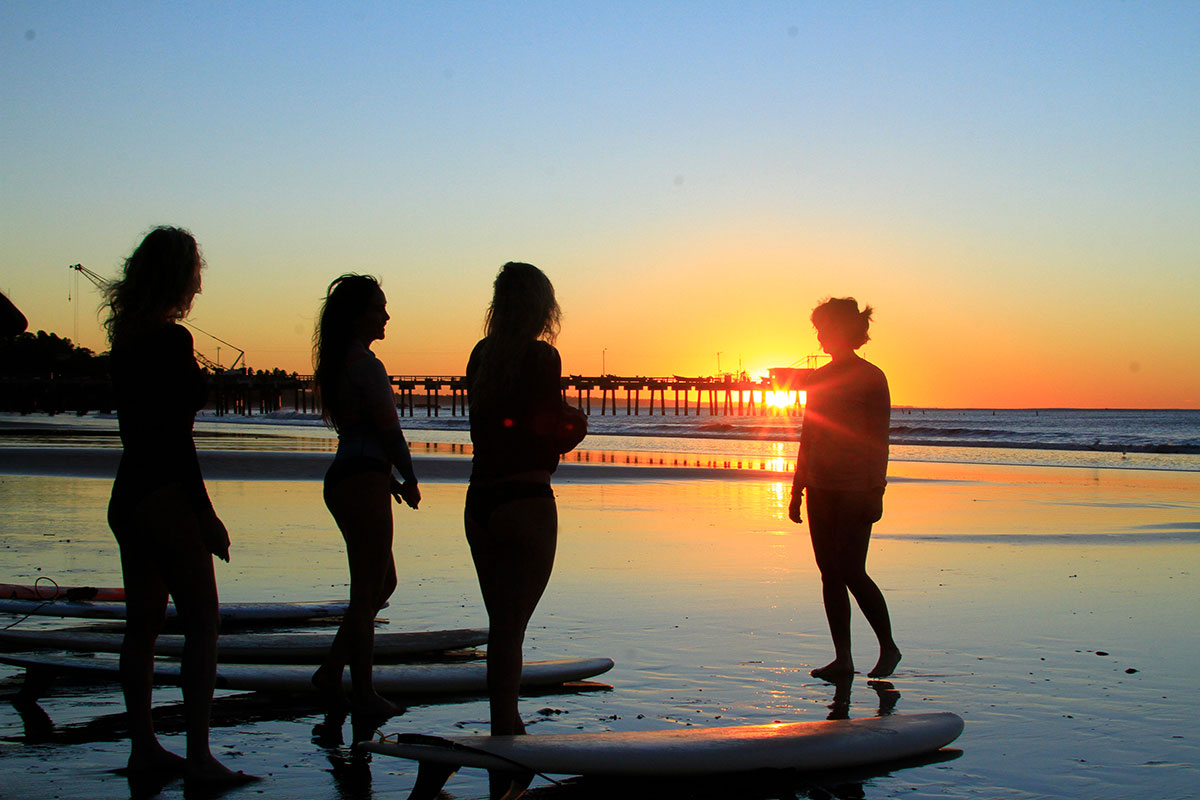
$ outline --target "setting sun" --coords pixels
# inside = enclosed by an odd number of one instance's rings
[[[778,409],[789,408],[798,404],[803,405],[805,402],[805,392],[801,391],[772,391],[764,393],[764,403],[769,407]]]

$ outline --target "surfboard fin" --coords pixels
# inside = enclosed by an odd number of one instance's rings
[[[457,772],[458,766],[423,761],[419,761],[417,779],[408,800],[434,800],[441,791],[448,779]]]

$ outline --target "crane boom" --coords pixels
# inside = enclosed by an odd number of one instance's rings
[[[202,329],[183,318],[181,322],[196,331],[208,337],[237,351],[237,356],[232,364],[228,367],[224,368],[206,356],[198,349],[194,350],[197,360],[204,366],[214,371],[230,370],[237,369],[238,365],[244,358],[244,350]],[[98,289],[105,290],[110,282],[98,274],[80,264],[72,264],[68,268],[75,271],[76,275],[83,275]]]

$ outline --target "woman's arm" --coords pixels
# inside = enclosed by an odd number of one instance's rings
[[[209,497],[194,447],[184,468],[188,476],[184,480],[185,490],[199,522],[202,539],[208,551],[225,562],[229,562],[230,539],[226,527],[217,515]],[[168,361],[177,372],[173,381],[179,394],[176,402],[192,403],[193,409],[204,405],[208,391],[208,380],[195,359],[194,342],[190,333],[182,325],[171,325],[168,332],[170,352]]]
[[[871,486],[879,488],[881,495],[886,483],[886,476],[889,456],[891,403],[889,386],[886,377],[882,371],[876,369],[876,376],[869,390],[865,408],[866,418],[866,429],[864,433],[869,444],[871,456],[870,477]]]
[[[397,470],[406,483],[416,485],[417,481],[410,452],[400,424],[395,402],[395,396],[383,364],[375,357],[359,359],[349,366],[353,381],[362,391],[364,412],[370,426],[376,433],[390,462]]]
[[[555,347],[539,341],[538,363],[535,391],[535,407],[533,411],[533,424],[536,433],[549,437],[553,441],[556,452],[562,454],[574,449],[587,435],[587,417],[583,412],[565,402],[562,395],[561,376],[561,358]]]
[[[792,489],[788,513],[791,520],[798,524],[802,522],[801,505],[807,477],[807,461],[802,431],[802,440],[798,448],[795,472],[793,478]]]

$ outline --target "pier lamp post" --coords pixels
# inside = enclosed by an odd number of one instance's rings
[[[603,348],[602,353],[602,368],[601,375],[603,376],[607,374],[606,367],[606,356],[607,348]]]

